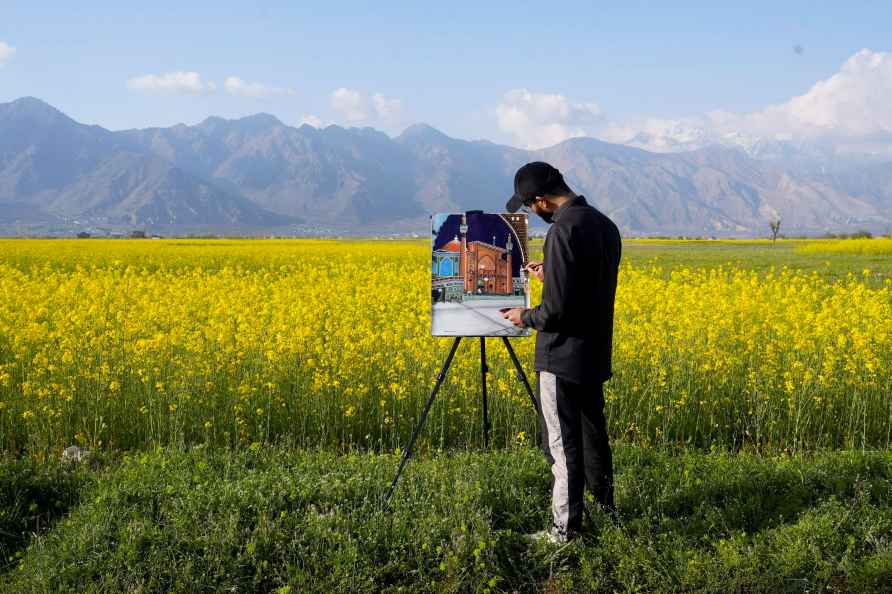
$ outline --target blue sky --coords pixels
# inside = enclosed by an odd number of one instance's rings
[[[892,2],[683,3],[626,1],[609,3],[453,2],[266,2],[255,8],[243,2],[48,3],[5,1],[0,25],[0,102],[28,95],[44,99],[80,121],[116,129],[198,122],[211,114],[231,118],[259,112],[272,113],[286,123],[371,125],[393,134],[412,122],[426,122],[453,136],[532,146],[584,131],[596,134],[610,123],[690,117],[714,110],[750,114],[808,92],[817,82],[831,78],[862,47],[887,57],[892,29]]]

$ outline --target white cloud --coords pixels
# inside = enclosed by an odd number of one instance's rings
[[[0,66],[11,59],[16,54],[16,49],[10,46],[6,43],[0,40]]]
[[[320,118],[314,115],[310,114],[304,114],[301,118],[298,124],[300,126],[306,124],[318,129],[325,127],[325,122]]]
[[[255,98],[264,98],[273,96],[290,95],[296,94],[295,89],[277,87],[264,85],[256,82],[249,83],[238,77],[234,76],[230,76],[225,79],[223,86],[227,93],[240,96]]]
[[[603,118],[601,109],[595,102],[574,102],[559,94],[534,93],[526,89],[515,89],[507,92],[496,109],[497,124],[501,130],[510,134],[523,146],[533,149],[552,145],[572,137],[592,135]]]
[[[763,124],[773,127],[777,125],[785,126],[790,134],[840,133],[847,136],[866,136],[871,134],[892,132],[892,53],[862,49],[847,60],[839,72],[827,79],[817,83],[805,94],[794,98],[782,105],[769,107],[754,118],[753,125]]]
[[[381,93],[375,93],[369,98],[358,90],[342,87],[335,90],[331,96],[331,107],[343,117],[348,123],[355,124],[361,123],[378,125],[387,128],[394,128],[399,126],[403,123],[405,112],[402,100],[387,97]]]
[[[127,81],[127,86],[132,90],[196,94],[209,93],[216,91],[216,85],[212,82],[204,82],[196,71],[177,71],[158,75],[150,74],[132,78]]]
[[[386,97],[380,93],[375,93],[372,97],[372,101],[373,107],[378,119],[386,121],[397,121],[403,116],[403,105],[400,99],[391,99]]]
[[[368,111],[366,102],[361,93],[355,90],[342,87],[335,90],[331,96],[331,105],[334,110],[338,112],[349,122],[359,122],[368,118]]]
[[[745,145],[767,140],[829,140],[839,142],[864,140],[872,138],[892,137],[892,57],[892,53],[863,49],[850,57],[835,74],[814,84],[807,92],[782,103],[768,106],[761,110],[741,114],[718,110],[701,115],[676,119],[649,118],[633,122],[608,125],[599,135],[606,140],[632,144],[653,150],[668,151],[695,148],[711,142],[721,142]]]

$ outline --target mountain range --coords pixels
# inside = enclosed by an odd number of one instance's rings
[[[520,165],[532,160],[546,160],[561,169],[571,187],[616,221],[625,235],[765,236],[770,218],[780,217],[783,232],[808,234],[863,229],[886,233],[892,228],[892,162],[874,159],[840,161],[831,155],[814,154],[788,147],[767,151],[762,159],[736,147],[713,145],[689,151],[658,153],[589,138],[574,138],[541,150],[529,151],[488,142],[454,139],[425,124],[413,125],[394,138],[371,128],[288,126],[268,113],[231,120],[211,116],[199,124],[117,131],[79,123],[35,97],[0,104],[0,233],[68,233],[82,229],[137,228],[171,233],[207,230],[235,234],[428,232],[430,213],[478,209],[501,212],[513,186],[513,174]]]

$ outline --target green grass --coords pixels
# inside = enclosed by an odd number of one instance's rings
[[[545,527],[549,506],[548,471],[540,453],[530,448],[473,453],[433,454],[411,462],[388,511],[381,504],[398,461],[394,455],[312,453],[279,446],[241,450],[161,450],[108,457],[94,470],[61,470],[56,462],[7,461],[2,472],[18,476],[41,510],[53,499],[40,498],[51,475],[77,487],[77,501],[68,514],[46,512],[56,523],[25,544],[21,537],[13,542],[0,583],[2,592],[516,592],[879,592],[892,590],[892,453],[832,452],[774,456],[643,449],[630,444],[616,447],[618,521],[614,523],[594,508],[584,541],[560,549],[529,546],[521,535]],[[30,531],[33,525],[28,518],[3,524]],[[10,491],[4,489],[0,506],[9,506]]]
[[[29,457],[13,460],[0,458],[0,568],[15,560],[27,544],[30,534],[43,532],[78,503],[82,489],[94,480],[94,475],[84,465],[66,469],[57,464],[51,464]]]

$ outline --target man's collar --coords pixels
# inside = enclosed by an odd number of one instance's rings
[[[587,205],[587,201],[585,199],[583,195],[578,195],[566,201],[558,207],[555,211],[553,215],[553,221],[557,221],[560,217],[566,210],[568,206],[580,206]]]

